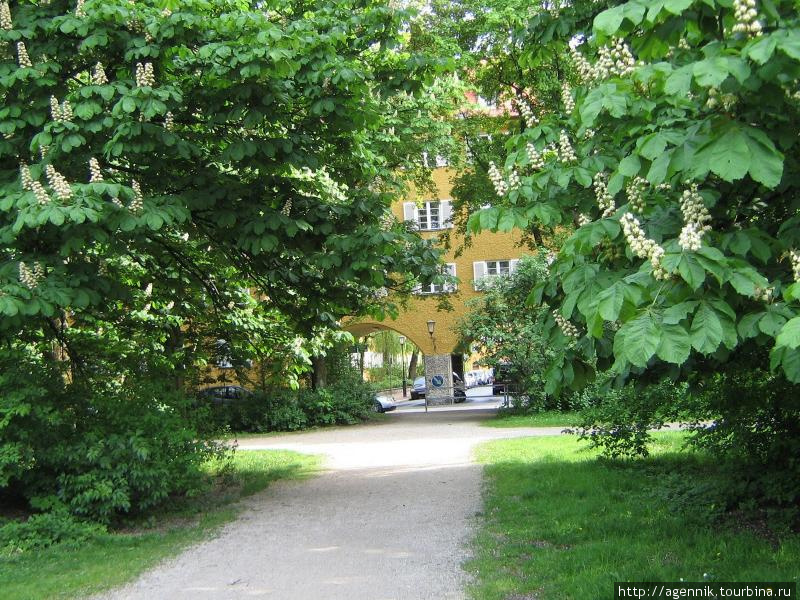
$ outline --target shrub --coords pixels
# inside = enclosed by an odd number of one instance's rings
[[[0,499],[24,501],[35,510],[64,510],[74,515],[103,522],[110,522],[121,514],[139,512],[160,503],[173,494],[186,494],[198,489],[203,480],[202,462],[222,449],[208,439],[215,433],[200,421],[202,411],[194,412],[192,401],[181,393],[168,391],[160,382],[148,383],[129,376],[124,381],[103,377],[66,381],[54,366],[22,348],[0,350]]]
[[[102,525],[77,519],[65,511],[55,511],[31,516],[25,521],[13,521],[0,525],[0,555],[9,555],[43,549],[57,543],[69,547],[76,547],[88,540],[106,534],[106,529]]]

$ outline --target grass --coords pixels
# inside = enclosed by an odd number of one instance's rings
[[[496,418],[485,421],[484,425],[490,427],[504,428],[511,427],[567,427],[575,425],[579,419],[579,412],[542,411],[544,412],[526,414],[517,414],[507,411],[500,411]]]
[[[618,581],[702,581],[704,577],[718,581],[800,581],[800,535],[789,535],[778,541],[728,521],[721,523],[712,521],[713,507],[703,503],[702,496],[685,496],[682,509],[675,499],[689,477],[702,483],[704,475],[715,476],[713,463],[682,449],[683,433],[658,434],[648,459],[616,462],[601,460],[573,437],[515,439],[492,442],[479,448],[479,458],[486,466],[485,516],[475,540],[474,556],[467,568],[476,575],[470,593],[478,600],[600,600],[613,598],[612,583]]]
[[[238,512],[235,501],[261,490],[277,479],[296,479],[311,476],[321,465],[319,457],[284,451],[248,451],[235,453],[232,466],[222,470],[225,485],[216,486],[210,493],[185,502],[128,530],[111,533],[89,541],[76,548],[53,546],[43,551],[0,559],[0,588],[3,600],[28,600],[70,598],[88,595],[123,584],[189,545],[203,540],[218,527],[234,518]],[[209,465],[212,470],[220,465]]]

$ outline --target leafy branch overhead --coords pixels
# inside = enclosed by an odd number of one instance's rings
[[[564,75],[562,97],[507,141],[505,159],[492,207],[472,215],[469,225],[473,230],[539,226],[565,226],[573,230],[550,269],[550,277],[535,287],[529,301],[557,307],[559,317],[583,333],[578,338],[564,334],[555,317],[549,320],[550,343],[568,350],[563,361],[550,370],[549,389],[583,385],[565,366],[572,363],[612,370],[623,377],[646,369],[688,373],[703,363],[720,364],[751,345],[770,351],[771,368],[800,383],[800,234],[798,140],[800,129],[800,22],[794,2],[738,0],[632,0],[598,13],[591,31],[574,29],[558,40],[545,39],[542,28],[529,28],[526,47],[539,49],[568,44],[572,79]]]

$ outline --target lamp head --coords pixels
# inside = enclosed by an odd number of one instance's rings
[[[433,320],[428,320],[427,323],[427,327],[429,333],[432,337],[435,329],[435,321]]]

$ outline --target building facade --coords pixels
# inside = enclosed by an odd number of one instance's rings
[[[413,222],[425,239],[439,239],[445,232],[450,234],[450,247],[445,256],[447,272],[457,278],[457,283],[434,285],[418,289],[396,318],[379,321],[367,319],[350,320],[344,324],[344,328],[359,337],[384,329],[390,329],[405,336],[419,348],[424,355],[429,402],[452,397],[454,371],[462,377],[465,370],[464,357],[456,329],[457,322],[469,310],[465,303],[481,293],[482,284],[491,278],[506,275],[514,271],[520,256],[524,253],[519,232],[503,233],[482,232],[472,237],[471,244],[463,248],[458,258],[455,251],[463,246],[463,238],[452,227],[452,171],[445,167],[435,169],[432,176],[436,187],[435,197],[412,190],[408,197],[395,203],[392,208],[394,215],[401,220]],[[440,310],[439,306],[442,294],[446,294],[452,310]]]

